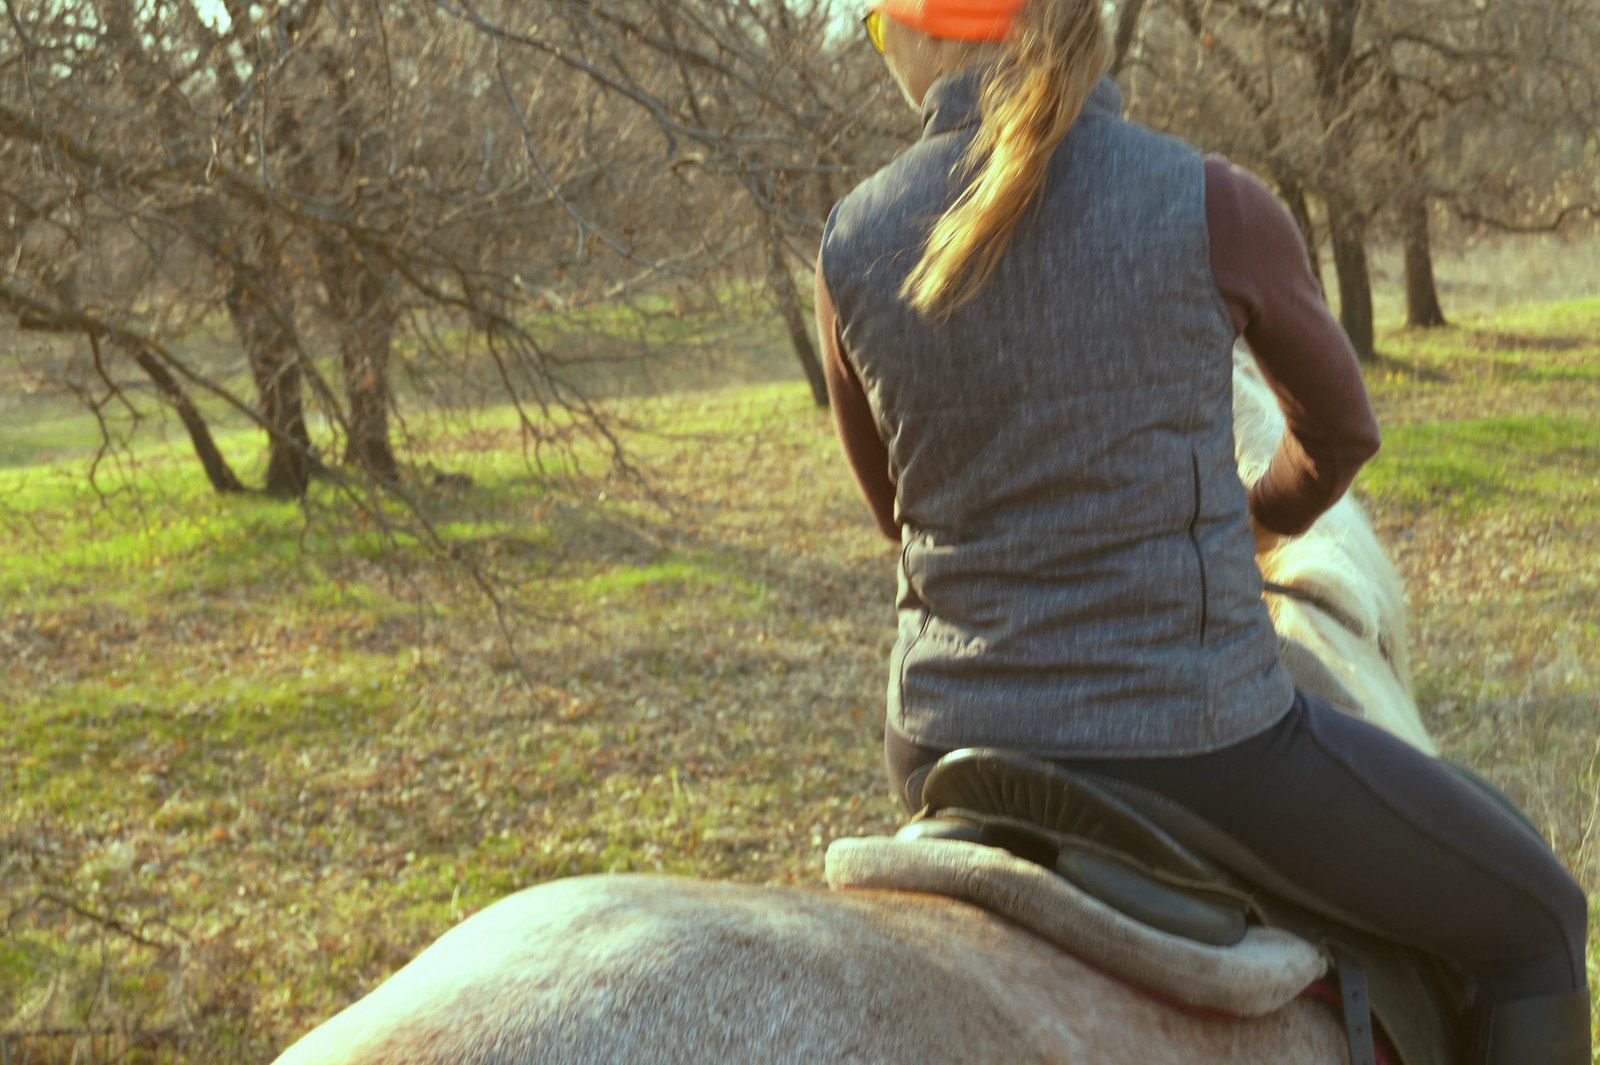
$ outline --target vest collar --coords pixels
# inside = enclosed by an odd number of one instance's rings
[[[923,102],[923,134],[924,138],[976,125],[981,117],[981,96],[987,65],[977,65],[941,77],[929,89]],[[1107,113],[1119,118],[1122,111],[1122,97],[1111,78],[1107,76],[1100,80],[1085,103],[1084,113]]]

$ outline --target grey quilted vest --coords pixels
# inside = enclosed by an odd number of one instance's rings
[[[1245,495],[1236,471],[1231,420],[1231,322],[1210,271],[1202,157],[1188,145],[1122,120],[1116,88],[1104,80],[1050,163],[1041,203],[1021,224],[995,273],[977,298],[937,325],[909,311],[897,295],[931,226],[960,189],[953,170],[976,127],[980,70],[942,78],[927,95],[922,139],[835,206],[823,240],[822,269],[839,314],[846,353],[860,377],[887,448],[903,536],[889,697],[889,723],[908,739],[933,748],[995,743],[1048,755],[1159,756],[1210,751],[1253,735],[1285,714],[1294,697],[1261,596]]]

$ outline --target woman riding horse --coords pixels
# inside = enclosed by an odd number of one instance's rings
[[[881,530],[902,544],[885,747],[892,788],[914,810],[927,767],[953,748],[1009,747],[1159,792],[1211,822],[1347,920],[1448,958],[1467,975],[1475,1003],[1475,1063],[1588,1065],[1584,895],[1539,838],[1438,761],[1294,688],[1280,663],[1254,554],[1306,527],[1345,492],[1379,440],[1354,351],[1322,299],[1296,225],[1268,191],[1226,162],[1122,119],[1098,0],[881,0],[864,20],[871,40],[923,123],[921,140],[834,207],[818,265],[818,317],[840,440]],[[1284,407],[1289,429],[1264,475],[1246,491],[1235,468],[1231,427],[1231,349],[1242,335]]]

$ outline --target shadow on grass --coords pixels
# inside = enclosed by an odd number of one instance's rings
[[[1432,384],[1450,383],[1457,380],[1436,366],[1425,365],[1416,361],[1377,351],[1372,359],[1362,365],[1368,370],[1411,378],[1421,382]]]

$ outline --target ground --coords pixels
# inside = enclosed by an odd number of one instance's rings
[[[895,819],[878,763],[895,548],[877,537],[838,456],[828,419],[797,382],[783,382],[625,401],[644,483],[586,461],[556,477],[528,465],[515,424],[502,413],[414,424],[412,490],[457,563],[404,538],[397,548],[326,487],[311,512],[254,498],[213,498],[182,447],[141,446],[100,468],[100,492],[88,487],[76,429],[9,419],[0,447],[0,691],[8,709],[0,756],[0,1043],[12,1060],[259,1061],[384,977],[455,921],[518,887],[574,873],[653,870],[761,882],[820,882],[822,847],[833,837],[887,829]],[[1385,332],[1368,379],[1385,431],[1385,448],[1357,485],[1409,589],[1418,701],[1447,754],[1475,765],[1524,804],[1595,901],[1600,894],[1600,422],[1600,300],[1493,308],[1436,333]],[[473,560],[506,608],[504,627],[458,561]],[[242,470],[258,460],[257,440],[241,431],[222,436]]]

